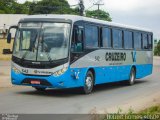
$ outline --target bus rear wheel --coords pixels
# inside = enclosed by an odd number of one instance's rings
[[[83,88],[83,92],[86,94],[90,94],[92,92],[94,84],[94,76],[92,72],[90,71],[88,71],[85,78],[85,83]]]
[[[135,83],[135,79],[136,73],[135,68],[132,67],[131,71],[130,72],[129,81],[128,79],[127,84],[131,86],[132,85]]]

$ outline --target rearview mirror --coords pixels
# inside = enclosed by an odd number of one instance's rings
[[[14,25],[12,27],[11,25],[8,31],[7,39],[7,43],[11,43],[11,40],[12,36],[10,30],[14,28],[15,29],[17,30],[18,28],[18,26]]]
[[[11,33],[8,33],[7,38],[7,43],[11,43]]]

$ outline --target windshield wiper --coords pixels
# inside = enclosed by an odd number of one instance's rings
[[[48,59],[51,64],[53,63],[53,61],[51,57],[48,52],[49,52],[48,46],[46,46],[48,45],[44,46],[45,41],[44,43],[44,39],[42,39],[41,44],[42,44],[41,48],[42,46],[42,51],[45,51],[46,49],[46,52],[44,52],[47,56]]]

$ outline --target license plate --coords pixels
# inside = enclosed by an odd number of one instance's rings
[[[33,80],[32,79],[31,84],[40,84],[40,81]]]

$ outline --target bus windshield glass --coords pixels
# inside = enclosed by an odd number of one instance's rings
[[[50,23],[38,22],[40,23],[34,22],[27,22],[29,23],[24,22],[26,23],[21,23],[20,22],[19,27],[16,33],[14,45],[13,50],[13,56],[21,59],[35,61],[52,61],[67,58],[68,56],[69,43],[70,31],[70,24],[66,23]]]

